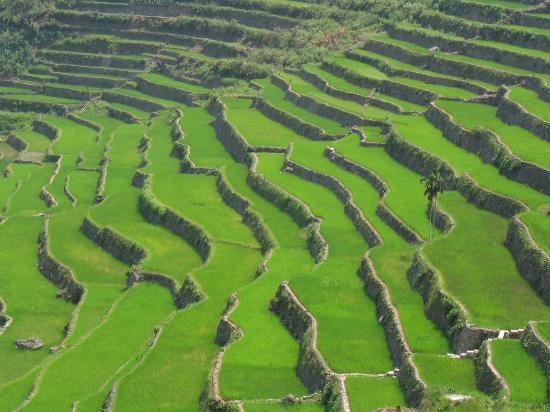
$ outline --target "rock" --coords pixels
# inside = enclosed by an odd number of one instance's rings
[[[50,353],[56,353],[60,351],[64,346],[60,346],[62,345],[58,346],[53,346],[49,348]]]
[[[285,396],[284,396],[281,401],[284,404],[294,404],[297,402],[297,398],[294,395],[290,394]]]
[[[430,48],[429,49],[430,52],[435,52],[440,51],[440,48],[438,46],[434,46]]]
[[[20,340],[16,340],[15,343],[16,348],[21,349],[25,349],[36,350],[41,349],[44,345],[44,344],[40,339],[36,337],[32,337],[32,338]]]

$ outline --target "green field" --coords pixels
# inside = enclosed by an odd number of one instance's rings
[[[445,411],[529,411],[549,409],[550,295],[550,38],[549,7],[518,0],[360,0],[349,2],[290,0],[221,0],[175,2],[20,0],[0,0],[0,315],[0,411],[67,411],[336,412],[394,410]],[[435,108],[450,115],[436,120]],[[510,112],[510,100],[521,107]]]

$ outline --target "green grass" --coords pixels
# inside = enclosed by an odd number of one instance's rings
[[[536,294],[527,281],[518,273],[511,255],[503,244],[507,231],[507,220],[497,215],[480,209],[465,201],[459,194],[450,192],[444,194],[440,201],[443,207],[456,221],[455,227],[447,236],[426,247],[425,252],[429,260],[441,271],[445,288],[465,306],[473,323],[480,326],[496,328],[521,328],[530,320],[542,320],[547,318],[549,312],[547,307]]]
[[[373,106],[364,106],[357,102],[346,100],[329,95],[323,92],[310,83],[297,76],[287,73],[279,73],[280,77],[291,83],[291,86],[294,91],[302,95],[312,97],[318,101],[341,109],[363,117],[378,120],[390,119],[393,113],[378,108]]]
[[[167,289],[158,285],[142,284],[127,291],[107,319],[79,344],[62,352],[46,370],[40,381],[41,387],[25,409],[30,410],[38,410],[67,409],[75,401],[80,400],[92,395],[111,379],[127,362],[136,362],[139,358],[139,354],[148,351],[148,341],[153,334],[153,328],[164,320],[174,308],[171,298]],[[122,340],[125,345],[119,345]],[[144,305],[145,300],[148,304]]]
[[[17,158],[18,152],[10,145],[0,140],[0,154],[1,152],[0,161],[0,171],[3,172],[5,168]]]
[[[349,219],[345,216],[342,203],[327,189],[289,174],[281,174],[282,156],[261,154],[260,159],[259,170],[269,178],[309,204],[315,214],[324,219],[322,231],[329,244],[330,250],[328,260],[314,272],[292,280],[291,284],[296,294],[317,319],[319,328],[318,347],[334,370],[340,371],[380,373],[392,368],[383,328],[377,323],[374,303],[365,295],[360,278],[356,274],[361,257],[368,247],[358,234]],[[361,317],[355,316],[358,312],[362,313]]]
[[[470,130],[474,129],[477,127],[482,127],[496,134],[504,144],[508,146],[514,154],[523,160],[532,162],[545,168],[550,168],[550,148],[549,143],[544,141],[521,127],[506,124],[496,116],[497,108],[490,105],[441,100],[436,104],[453,116],[457,123]]]
[[[149,81],[167,86],[186,90],[194,92],[209,92],[210,89],[199,85],[174,79],[166,75],[158,73],[148,72],[139,76],[142,78]]]
[[[537,331],[546,342],[550,342],[550,322],[537,322],[535,326]]]
[[[346,385],[350,402],[350,406],[355,410],[373,411],[382,408],[399,407],[404,407],[407,403],[396,378],[382,378],[360,377],[350,377],[346,377]]]
[[[280,146],[285,146],[290,142],[294,144],[293,159],[306,166],[335,176],[349,188],[354,195],[356,203],[360,206],[368,220],[373,223],[384,239],[384,246],[376,247],[372,252],[372,258],[379,273],[390,288],[394,302],[400,309],[406,334],[415,351],[425,352],[444,353],[449,349],[445,339],[432,323],[423,316],[423,306],[420,296],[410,288],[404,276],[411,262],[413,249],[376,215],[375,210],[380,200],[377,192],[366,182],[332,163],[321,154],[328,142],[314,142],[297,135],[279,124],[266,118],[256,111],[250,109],[245,101],[238,99],[225,99],[228,109],[227,116],[252,144],[264,144],[258,137],[270,136],[270,142],[275,142]],[[335,146],[338,151],[358,163],[378,173],[387,181],[391,190],[387,198],[387,204],[406,222],[427,238],[429,229],[426,214],[426,202],[424,198],[420,177],[394,161],[381,149],[360,147],[356,135],[351,135],[343,140],[330,144]],[[376,128],[370,128],[369,135],[380,133]],[[300,193],[295,194],[301,198]]]
[[[548,216],[540,213],[526,213],[521,216],[521,220],[527,224],[531,234],[535,242],[540,247],[545,250],[547,254],[550,254],[550,228],[548,224]]]
[[[539,98],[537,93],[529,89],[522,87],[511,87],[509,97],[518,103],[526,109],[529,112],[539,117],[545,121],[550,122],[550,104],[540,99]]]
[[[384,101],[395,104],[404,111],[424,111],[425,107],[408,101],[396,98],[395,97],[362,87],[350,83],[344,79],[333,74],[315,65],[308,65],[306,67],[308,71],[316,74],[321,77],[334,87],[350,92],[355,93],[362,94],[366,96],[370,95]]]
[[[517,340],[494,340],[490,342],[493,352],[493,364],[503,377],[507,383],[510,389],[510,400],[513,402],[518,402],[543,405],[547,402],[546,391],[546,377],[542,368],[533,357],[528,354],[523,347],[521,342]]]
[[[143,247],[149,252],[149,259],[142,265],[147,269],[163,273],[181,281],[189,270],[200,265],[200,259],[196,252],[182,239],[165,228],[148,223],[137,209],[138,203],[139,189],[134,187],[129,184],[136,169],[140,162],[140,155],[137,150],[142,134],[141,126],[122,124],[115,132],[110,146],[107,183],[105,188],[106,200],[98,207],[93,209],[91,213],[92,219],[101,225],[109,226]],[[97,122],[102,124],[103,118]]]
[[[320,412],[325,410],[323,406],[317,403],[311,402],[303,402],[295,404],[268,403],[254,402],[246,402],[244,403],[246,411],[255,412],[261,412],[284,411],[311,412],[315,412],[316,411]]]
[[[425,54],[432,53],[437,56],[448,60],[469,63],[498,70],[520,75],[533,75],[533,73],[527,70],[503,64],[490,60],[467,56],[462,54],[452,54],[439,51],[433,52],[429,52],[427,48],[415,43],[397,39],[384,35],[377,36],[377,39],[392,44],[397,45],[418,53]],[[480,40],[476,40],[475,43],[495,47],[525,54],[537,57],[548,59],[549,54],[538,50],[521,48],[516,46],[506,44]],[[428,34],[438,36],[444,38],[458,40],[464,40],[457,36],[449,36],[444,33],[426,29],[419,28],[418,26],[414,26],[414,29],[420,29]],[[541,78],[547,80],[550,76],[536,73],[536,75]],[[402,25],[409,29],[413,27],[407,27],[407,25]]]
[[[134,89],[122,88],[114,90],[115,93],[129,96],[156,103],[162,105],[166,107],[181,107],[182,103],[177,102],[160,98],[154,97]]]
[[[269,103],[277,108],[281,109],[302,120],[322,128],[326,133],[338,135],[347,133],[348,129],[344,127],[337,122],[333,120],[320,116],[301,107],[296,105],[285,98],[286,94],[283,90],[276,86],[268,79],[255,80],[262,88],[261,94]]]
[[[7,99],[35,102],[55,103],[60,104],[76,104],[81,101],[73,99],[68,98],[58,97],[40,94],[30,94],[21,93],[17,94],[11,94],[0,97]]]
[[[0,287],[0,294],[8,306],[8,314],[15,320],[3,333],[0,343],[0,360],[5,365],[9,364],[10,368],[2,368],[0,375],[0,384],[5,384],[15,379],[21,378],[49,356],[48,347],[59,344],[63,337],[63,329],[68,321],[74,306],[56,297],[57,288],[38,271],[37,240],[39,233],[42,229],[42,218],[16,217],[10,219],[0,226],[0,258],[2,262],[2,281]],[[45,348],[33,352],[17,350],[14,345],[15,340],[28,338],[38,336],[44,342]]]
[[[536,210],[541,206],[548,203],[548,197],[524,185],[510,180],[499,174],[498,170],[492,165],[484,164],[478,156],[455,145],[444,137],[441,131],[431,124],[426,118],[419,116],[403,116],[392,118],[397,130],[406,140],[445,160],[460,174],[467,172],[479,185],[492,191],[512,197],[523,202],[532,209]]]
[[[481,395],[476,386],[474,363],[472,359],[454,359],[446,356],[417,354],[413,359],[419,370],[420,376],[428,385],[433,390],[438,390],[444,393],[456,393],[477,396]]]
[[[29,146],[28,150],[33,151],[42,152],[46,152],[53,142],[46,136],[36,132],[32,130],[19,130],[16,134],[27,142]]]

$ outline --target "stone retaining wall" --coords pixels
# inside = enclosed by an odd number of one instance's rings
[[[468,201],[483,209],[493,212],[507,218],[511,217],[529,209],[524,204],[512,198],[493,192],[481,187],[466,173],[456,179],[454,183],[455,189],[461,193]]]
[[[167,108],[160,104],[150,101],[136,97],[116,93],[108,92],[104,92],[102,95],[102,99],[108,102],[114,102],[123,104],[135,107],[148,112],[152,112],[164,110]]]
[[[321,184],[331,190],[344,205],[345,212],[348,217],[353,223],[356,229],[366,241],[371,248],[382,243],[382,239],[374,227],[367,221],[362,212],[355,204],[351,192],[337,179],[332,176],[309,169],[290,160],[287,157],[284,164],[283,171],[289,172],[317,184]]]
[[[534,189],[546,194],[550,194],[550,170],[518,158],[511,151],[500,139],[497,135],[490,131],[485,129],[477,128],[473,130],[466,129],[455,122],[451,115],[432,103],[426,114],[427,119],[435,126],[441,130],[446,138],[455,144],[471,152],[478,154],[482,161],[486,163],[492,163],[499,169],[500,173],[511,179],[529,186]]]
[[[262,252],[264,255],[264,262],[259,266],[263,267],[271,255],[271,251],[275,246],[276,242],[272,234],[260,215],[251,209],[248,200],[244,199],[241,195],[234,191],[224,174],[220,172],[218,175],[218,182],[217,187],[220,194],[225,203],[237,211],[242,217],[242,222],[250,228],[261,247]],[[258,274],[263,270],[259,269]]]
[[[39,236],[38,258],[39,258],[38,268],[43,275],[63,291],[63,296],[72,303],[77,304],[80,300],[84,292],[84,287],[76,280],[73,271],[65,266],[54,258],[51,254],[49,247],[49,237],[48,228],[49,220],[45,219],[43,229]]]
[[[90,55],[84,54],[79,54],[56,52],[40,52],[40,56],[50,61],[58,63],[87,66],[103,66],[115,68],[143,70],[145,69],[145,59],[141,60],[129,59],[113,56]]]
[[[54,196],[48,191],[46,187],[42,187],[39,193],[39,198],[44,201],[49,208],[55,207],[58,204]]]
[[[272,83],[276,85],[286,92],[286,98],[295,104],[321,116],[329,118],[347,127],[370,124],[377,125],[371,123],[373,122],[351,113],[330,105],[320,102],[308,96],[301,95],[293,91],[290,84],[283,79],[273,74],[271,78]]]
[[[107,111],[109,116],[116,119],[129,124],[133,124],[140,123],[140,120],[135,116],[133,114],[126,111],[122,110],[119,109],[109,105],[108,107],[107,105]]]
[[[28,146],[27,142],[13,133],[10,133],[6,139],[6,143],[13,147],[16,151],[21,152],[27,150]]]
[[[322,355],[317,348],[317,324],[315,319],[311,313],[304,307],[290,288],[288,284],[283,282],[279,287],[275,296],[270,303],[270,310],[276,314],[283,324],[300,344],[300,350],[297,369],[297,374],[306,387],[311,392],[322,391],[327,385],[334,373],[330,368]]]
[[[507,124],[517,125],[529,131],[544,140],[550,141],[550,123],[531,113],[519,104],[511,99],[509,97],[510,90],[504,86],[499,91],[498,109],[496,115]]]
[[[116,258],[130,265],[137,265],[147,257],[145,249],[108,227],[101,228],[89,218],[85,217],[80,227],[80,231],[96,244],[110,253]]]
[[[547,396],[550,396],[550,347],[548,343],[539,333],[536,329],[536,322],[530,321],[522,336],[522,344],[525,350],[532,356],[533,356],[542,367],[547,378]]]
[[[94,198],[94,202],[97,204],[101,203],[105,198],[105,194],[104,192],[106,183],[107,171],[105,164],[103,164],[98,167],[99,174],[101,175],[99,177],[95,195]]]
[[[383,202],[389,188],[381,178],[371,171],[347,159],[343,156],[338,154],[332,147],[326,147],[324,153],[325,156],[334,163],[346,170],[350,171],[369,182],[379,193],[381,200],[377,207],[376,212],[379,217],[398,234],[411,244],[418,244],[422,242],[421,237],[398,217]]]
[[[135,80],[138,85],[138,90],[155,97],[176,101],[189,105],[194,105],[194,99],[204,99],[208,97],[208,93],[198,93],[187,90],[154,83],[140,77],[136,77]]]
[[[225,105],[217,98],[215,98],[210,101],[208,109],[210,113],[216,116],[214,121],[212,124],[216,132],[218,138],[227,150],[237,162],[244,163],[248,162],[248,144],[244,138],[231,124],[227,119],[225,115]]]
[[[165,206],[156,199],[149,188],[145,188],[140,195],[139,200],[139,210],[146,220],[152,223],[161,225],[183,239],[192,246],[201,257],[203,262],[207,261],[211,253],[211,242],[203,228],[189,221],[171,209]]]
[[[102,127],[98,124],[87,119],[86,119],[79,117],[73,113],[68,113],[67,117],[76,123],[92,129],[99,133],[102,131]]]
[[[406,340],[397,309],[392,304],[389,291],[386,286],[378,276],[367,254],[362,260],[359,270],[359,274],[365,283],[366,291],[369,296],[376,304],[377,310],[377,314],[384,328],[392,357],[394,363],[399,370],[398,378],[400,385],[403,389],[406,395],[408,402],[415,407],[419,406],[426,390],[427,386],[422,380],[418,371],[412,360],[412,353]]]
[[[0,96],[0,110],[13,111],[28,112],[47,113],[54,112],[59,115],[62,116],[66,115],[69,111],[77,109],[81,107],[81,103],[69,104],[67,105],[63,104],[33,101],[18,100]]]
[[[441,30],[448,33],[453,33],[459,36],[467,38],[473,38],[477,37],[483,40],[501,42],[521,47],[535,49],[547,52],[550,52],[550,36],[542,34],[530,32],[529,27],[524,30],[517,30],[508,28],[504,25],[489,25],[458,19],[434,12],[421,12],[415,16],[415,20],[423,26],[430,27],[435,30]]]
[[[7,313],[7,306],[5,302],[0,297],[0,335],[3,335],[2,334],[11,323],[12,322],[12,318]]]
[[[506,400],[510,397],[510,390],[504,378],[499,373],[494,366],[492,360],[492,355],[491,340],[489,339],[484,342],[481,346],[478,355],[474,360],[475,364],[476,380],[477,386],[481,391],[490,395],[495,398]]]
[[[392,210],[387,207],[382,201],[377,207],[376,213],[380,218],[382,220],[410,244],[419,244],[423,242],[423,241],[419,234],[414,231],[398,217],[394,214]]]
[[[64,192],[65,194],[71,202],[71,205],[74,207],[76,205],[77,201],[76,197],[74,195],[70,190],[69,185],[70,179],[70,175],[67,175],[65,179],[64,186]]]
[[[328,159],[342,168],[351,172],[369,182],[377,191],[380,197],[384,197],[389,189],[386,183],[376,174],[370,170],[356,163],[337,153],[333,148],[328,147],[324,149],[324,154]]]
[[[34,120],[32,124],[33,128],[33,131],[44,135],[51,140],[55,140],[61,136],[61,130],[47,123],[40,120]]]
[[[545,70],[548,64],[544,59],[536,58],[499,48],[479,44],[474,42],[459,40],[427,33],[421,30],[411,29],[386,24],[386,29],[393,38],[415,43],[427,48],[437,46],[443,52],[454,52],[475,58],[492,60],[499,63],[528,70],[540,71]],[[390,44],[386,45],[388,52],[383,54],[396,58],[410,64],[418,64],[432,70],[451,75],[470,78],[498,85],[505,84],[518,84],[522,77],[517,75],[468,63],[454,61],[433,55],[426,55],[412,52],[404,48]]]
[[[111,79],[100,77],[93,77],[89,75],[82,75],[63,73],[57,73],[58,81],[62,83],[77,85],[81,85],[90,87],[109,88],[116,88],[122,86],[127,80],[119,80]]]
[[[299,21],[285,16],[277,16],[257,10],[244,10],[239,8],[227,7],[221,7],[209,4],[184,4],[186,3],[160,5],[154,4],[142,4],[108,3],[80,2],[71,5],[71,9],[105,13],[112,13],[151,16],[170,17],[183,15],[188,16],[198,16],[221,19],[228,21],[235,21],[247,26],[272,30],[278,28],[289,28],[293,27],[299,23]]]
[[[468,316],[464,307],[442,287],[439,273],[426,259],[421,252],[417,252],[407,273],[410,285],[419,292],[423,299],[425,315],[443,331],[450,340],[455,352],[462,353],[468,350],[477,349],[488,338],[497,336],[499,331],[470,326],[468,322]]]
[[[420,89],[397,82],[389,80],[380,80],[370,78],[335,62],[323,62],[322,67],[328,71],[338,76],[343,78],[349,82],[358,86],[376,90],[382,93],[407,101],[421,105],[425,105],[437,99],[439,95],[432,92]]]
[[[444,212],[437,203],[432,202],[428,204],[427,215],[428,219],[433,219],[433,223],[435,227],[436,227],[440,230],[445,233],[449,231],[453,227],[455,223],[451,216]]]
[[[72,89],[58,86],[53,86],[46,83],[43,88],[43,93],[50,96],[72,99],[79,100],[89,100],[100,95],[100,93],[96,92],[92,92],[77,90]]]
[[[253,28],[233,22],[217,20],[199,17],[178,16],[177,18],[168,18],[149,16],[139,16],[84,12],[77,12],[57,10],[51,16],[58,22],[64,24],[77,25],[84,28],[91,29],[106,27],[116,27],[123,30],[135,30],[163,32],[210,38],[230,42],[245,41],[259,47],[268,44],[276,46],[278,39],[271,31]]]
[[[345,136],[341,135],[334,135],[328,134],[321,128],[315,125],[308,123],[297,117],[296,117],[289,113],[270,104],[268,101],[261,97],[257,97],[254,106],[260,110],[265,116],[280,123],[299,134],[313,140],[335,140]]]
[[[191,275],[187,275],[184,280],[180,289],[178,289],[177,284],[174,279],[163,274],[143,271],[140,269],[134,268],[129,272],[126,285],[129,289],[138,282],[149,282],[158,284],[169,289],[173,297],[175,305],[178,309],[183,309],[206,298],[199,285]]]
[[[383,60],[352,51],[349,51],[345,53],[347,57],[372,65],[386,74],[392,77],[404,77],[425,82],[429,84],[433,84],[459,88],[467,90],[477,94],[482,94],[488,92],[486,88],[476,85],[465,80],[449,78],[407,70],[400,69],[392,66]],[[388,44],[375,41],[367,40],[363,48],[384,55],[387,53],[386,46]]]
[[[86,74],[90,73],[100,75],[120,77],[132,78],[140,72],[137,71],[104,67],[84,66],[68,64],[56,64],[55,69],[57,71],[67,73],[81,73]]]
[[[267,179],[256,170],[258,160],[256,156],[252,155],[252,161],[250,165],[247,182],[251,189],[287,214],[302,228],[307,240],[310,251],[315,262],[318,264],[326,259],[328,255],[328,244],[326,240],[322,235],[320,231],[320,223],[318,218],[314,216],[309,207],[299,199],[287,192]]]
[[[201,411],[214,412],[243,412],[244,410],[240,404],[226,401],[221,397],[220,382],[220,376],[223,357],[228,347],[235,341],[244,335],[244,331],[228,319],[239,303],[236,293],[233,293],[229,298],[226,306],[220,320],[217,330],[215,341],[221,347],[216,356],[213,367],[209,375],[206,387],[200,397]]]
[[[425,176],[435,170],[439,170],[445,178],[451,178],[455,176],[455,172],[447,162],[425,151],[419,147],[402,138],[398,133],[393,130],[388,135],[387,141],[385,147],[386,152],[393,158],[400,163],[419,174]]]
[[[536,243],[531,236],[527,226],[520,220],[516,216],[509,221],[507,236],[505,243],[506,247],[510,250],[514,258],[518,270],[527,280],[546,304],[550,304],[550,258]]]

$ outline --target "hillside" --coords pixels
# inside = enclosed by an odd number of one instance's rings
[[[518,410],[548,410],[550,400],[550,4],[532,0],[318,0],[88,1],[0,0],[0,407],[0,411],[229,411]]]

